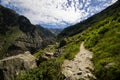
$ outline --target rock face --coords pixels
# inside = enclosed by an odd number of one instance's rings
[[[21,71],[27,71],[31,69],[36,67],[36,61],[34,57],[34,56],[31,55],[30,52],[26,51],[28,52],[26,52],[23,54],[18,54],[20,55],[10,57],[0,60],[0,80],[15,80],[15,79],[17,76],[17,74],[18,76]]]
[[[4,7],[0,5],[0,59],[3,58],[10,56],[15,55],[22,53],[24,53],[24,51],[29,51],[33,54],[34,53],[38,50],[43,48],[50,44],[54,43],[54,38],[55,38],[54,34],[53,34],[48,30],[40,26],[38,26],[31,24],[31,22],[25,17],[18,14],[14,11],[10,9]]]
[[[82,43],[80,48],[80,52],[77,54],[73,60],[65,60],[62,66],[63,69],[62,72],[65,76],[66,77],[65,80],[96,80],[96,77],[94,75],[94,67],[92,61],[93,53],[85,49],[83,43]]]

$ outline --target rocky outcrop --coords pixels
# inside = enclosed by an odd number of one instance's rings
[[[41,55],[37,58],[36,63],[37,61],[37,66],[41,65],[39,64],[45,61],[47,61],[54,58],[54,55],[53,57],[54,53],[48,52],[43,52],[45,53]]]
[[[66,77],[65,80],[96,80],[96,77],[94,75],[94,67],[92,61],[93,53],[85,49],[83,44],[85,43],[82,43],[80,48],[80,52],[77,54],[73,60],[65,60],[62,66],[63,69],[62,72],[65,76]]]
[[[40,26],[36,25],[38,26],[31,24],[31,23],[27,18],[18,14],[14,11],[10,9],[4,7],[0,5],[0,59],[3,58],[10,56],[16,55],[22,53],[24,53],[24,51],[29,51],[33,54],[34,53],[38,50],[43,48],[50,44],[53,44],[54,42],[54,38],[55,38],[54,34],[53,34],[48,30],[44,28],[39,25]]]
[[[23,53],[25,54],[20,54],[16,56],[8,57],[4,59],[0,60],[0,80],[16,80],[14,79],[18,76],[16,75],[20,75],[18,74],[23,71],[27,71],[33,68],[37,67],[36,64],[36,62],[35,57],[30,54],[30,52],[26,51],[28,52]]]

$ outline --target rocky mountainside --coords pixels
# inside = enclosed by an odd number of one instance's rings
[[[57,36],[63,29],[55,28],[49,28],[50,31]]]
[[[34,53],[40,49],[44,48],[45,47],[49,44],[55,43],[54,42],[54,36],[55,38],[54,34],[53,34],[48,30],[47,30],[44,28],[40,26],[36,26],[32,24],[31,23],[27,18],[23,16],[18,14],[14,11],[10,9],[4,7],[0,5],[0,59],[5,57],[8,56],[15,55],[20,53],[24,53],[24,51],[29,51],[33,54]]]

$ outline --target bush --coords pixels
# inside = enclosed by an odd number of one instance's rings
[[[64,38],[63,40],[60,41],[59,48],[65,46],[67,42]]]
[[[18,80],[64,80],[64,77],[62,73],[61,72],[61,66],[60,68],[62,61],[51,60],[49,61],[48,61],[41,63],[39,67],[32,70],[26,73],[21,73],[18,78]]]

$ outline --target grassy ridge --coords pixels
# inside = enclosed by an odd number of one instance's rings
[[[120,48],[119,50],[120,46],[120,24],[118,14],[119,16],[119,12],[117,12],[117,14],[112,15],[112,16],[105,19],[104,20],[94,24],[94,26],[93,26],[84,32],[82,37],[80,38],[83,38],[85,40],[85,44],[86,48],[87,48],[93,51],[94,53],[94,59],[93,59],[95,66],[95,73],[98,78],[98,80],[119,80],[120,78],[120,68],[119,70],[120,62]]]
[[[115,3],[104,10],[99,13],[98,13],[83,21],[81,21],[81,22],[74,25],[68,27],[63,30],[58,36],[58,38],[63,38],[67,37],[74,36],[77,34],[81,33],[85,30],[92,26],[94,24],[98,22],[103,20],[109,16],[109,17],[114,15],[118,10],[119,12],[119,2],[117,2]],[[116,15],[115,19],[117,17]]]
[[[120,47],[120,9],[119,2],[116,2],[116,3],[99,13],[86,20],[81,23],[79,23],[70,27],[67,28],[58,36],[62,37],[60,36],[66,37],[71,36],[80,35],[80,39],[84,41],[85,41],[85,47],[94,52],[94,56],[93,60],[95,67],[95,75],[97,76],[98,80],[120,80]],[[83,28],[84,27],[86,28]]]

